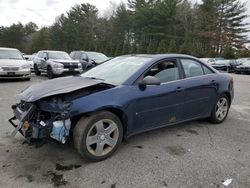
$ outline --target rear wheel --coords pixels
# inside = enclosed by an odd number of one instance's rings
[[[51,67],[49,65],[47,68],[47,76],[49,79],[53,79],[55,76]]]
[[[78,122],[74,129],[73,135],[74,143],[75,147],[84,159],[95,162],[103,160],[109,157],[116,151],[120,144],[122,140],[123,132],[122,124],[119,118],[114,114],[110,112],[106,111],[102,111],[93,114],[87,117],[82,117]]]
[[[222,123],[226,118],[228,114],[230,103],[229,105],[229,100],[227,96],[225,95],[224,95],[220,96],[220,97],[215,105],[215,106],[212,112],[210,119],[212,123]]]
[[[38,68],[36,64],[34,64],[34,69],[35,75],[41,75],[41,73]]]

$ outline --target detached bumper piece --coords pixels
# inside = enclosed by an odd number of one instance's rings
[[[21,121],[19,125],[16,125],[13,121],[17,119],[15,116],[13,117],[8,120],[15,129],[15,130],[12,132],[11,137],[14,137],[16,135],[18,131],[24,136],[24,134],[22,130],[21,131],[22,125]]]
[[[24,131],[23,129],[26,128],[30,128],[26,126],[27,127],[23,126],[28,124],[28,122],[29,118],[32,113],[36,110],[36,106],[35,105],[31,105],[28,110],[24,112],[20,110],[18,106],[17,105],[13,105],[12,108],[14,112],[14,114],[15,116],[9,119],[9,121],[15,128],[11,135],[13,137],[17,134],[18,130],[23,136],[25,136]],[[18,119],[19,120],[19,124],[17,126],[13,121]]]

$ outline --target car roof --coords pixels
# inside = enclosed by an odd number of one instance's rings
[[[79,50],[77,51],[72,51],[71,53],[81,52],[86,53],[92,52],[93,53],[99,53],[104,54],[102,52],[90,51]]]
[[[168,58],[191,58],[199,60],[199,59],[193,56],[188,55],[184,54],[133,54],[129,55],[124,55],[120,57],[145,57],[155,59],[153,60]]]
[[[68,53],[64,51],[60,51],[48,50],[42,50],[38,52],[54,52],[59,53],[57,52],[62,53]]]
[[[12,48],[0,47],[0,50],[10,50],[17,51],[15,50],[20,51],[18,49]]]

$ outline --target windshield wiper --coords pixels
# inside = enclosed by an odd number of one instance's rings
[[[84,77],[90,79],[99,80],[106,81],[104,79],[93,77]]]

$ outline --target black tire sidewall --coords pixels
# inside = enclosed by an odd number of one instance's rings
[[[110,157],[118,148],[122,140],[123,134],[123,129],[122,124],[119,118],[114,114],[110,112],[104,111],[102,111],[91,115],[85,119],[86,125],[81,124],[81,120],[78,122],[76,126],[80,126],[78,128],[82,129],[80,137],[78,141],[80,144],[77,149],[84,159],[90,161],[94,162],[101,161]],[[94,124],[103,119],[109,119],[113,121],[117,124],[119,132],[119,137],[116,146],[107,154],[103,156],[95,156],[88,151],[86,143],[87,134]],[[75,141],[78,138],[74,138]]]
[[[54,78],[54,75],[51,67],[49,65],[47,68],[47,75],[48,79],[50,79]]]
[[[41,74],[41,73],[38,69],[37,65],[35,63],[34,68],[35,75],[37,75],[37,76]]]

